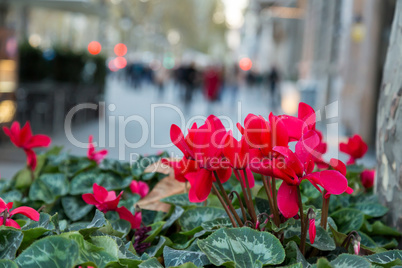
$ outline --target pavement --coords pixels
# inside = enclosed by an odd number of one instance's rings
[[[181,153],[172,145],[169,134],[170,126],[175,123],[183,129],[191,126],[193,122],[202,123],[206,116],[212,113],[221,118],[224,125],[238,135],[235,124],[239,122],[243,123],[245,117],[250,113],[262,115],[267,118],[270,111],[275,110],[275,114],[283,113],[282,108],[273,109],[269,91],[262,88],[252,88],[240,87],[236,95],[231,90],[223,91],[220,102],[208,103],[200,91],[194,94],[191,105],[186,106],[183,102],[178,87],[172,82],[166,85],[163,95],[152,85],[144,85],[139,89],[135,90],[115,75],[107,78],[105,97],[105,103],[96,104],[105,112],[96,120],[85,122],[71,127],[71,134],[66,131],[69,127],[62,129],[58,132],[51,135],[53,145],[61,145],[73,154],[86,156],[88,136],[93,135],[99,149],[107,148],[109,152],[108,157],[125,161],[132,161],[139,155],[154,154],[165,150],[174,155]],[[0,173],[2,178],[11,178],[25,163],[25,157],[23,153],[15,148],[10,144],[2,144],[0,158]],[[338,141],[346,138],[339,135],[341,128],[327,127],[328,133],[326,137],[329,143],[329,154],[325,158],[338,157],[337,147]],[[364,161],[369,165],[374,165],[375,161],[374,154],[370,153]],[[348,159],[345,155],[339,154],[341,160]],[[78,111],[75,116],[82,117],[82,112]]]

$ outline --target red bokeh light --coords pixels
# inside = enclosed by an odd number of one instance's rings
[[[114,60],[114,65],[119,69],[125,68],[127,65],[127,60],[123,57],[116,57]]]
[[[127,48],[126,45],[122,44],[123,43],[119,43],[115,45],[114,50],[115,54],[120,57],[124,56],[127,52]]]
[[[93,41],[88,44],[88,50],[90,54],[95,55],[99,54],[101,52],[101,48],[102,48],[100,43],[96,41]]]
[[[239,62],[239,66],[243,71],[247,71],[251,69],[252,65],[252,63],[251,59],[247,58],[242,58]]]
[[[119,69],[115,66],[114,58],[113,60],[110,60],[108,64],[108,66],[110,70],[110,71],[115,72]]]

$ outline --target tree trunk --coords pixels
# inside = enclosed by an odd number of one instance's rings
[[[402,0],[398,0],[396,7],[388,51],[384,69],[383,78],[378,106],[377,123],[377,140],[376,144],[377,154],[377,173],[376,190],[382,203],[387,206],[390,210],[387,217],[387,222],[402,231],[402,102],[401,98],[402,92]]]

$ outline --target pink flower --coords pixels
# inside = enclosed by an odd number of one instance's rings
[[[113,191],[107,191],[104,187],[97,185],[99,184],[94,183],[93,186],[93,194],[89,193],[83,194],[82,197],[84,201],[88,204],[95,205],[97,209],[105,213],[108,211],[116,211],[119,202],[123,191],[116,197],[116,193]]]
[[[9,226],[15,228],[20,229],[20,227],[17,222],[11,219],[11,215],[12,216],[16,214],[20,214],[25,216],[35,221],[39,221],[40,215],[37,211],[32,208],[24,206],[13,209],[15,210],[10,211],[11,208],[12,210],[13,202],[10,202],[6,204],[3,199],[0,198],[0,215],[1,225]]]
[[[89,137],[89,142],[87,154],[88,159],[95,161],[98,165],[99,165],[106,156],[108,152],[106,149],[101,150],[99,151],[95,151],[95,148],[93,144],[93,137],[91,134]]]
[[[360,175],[361,181],[363,186],[367,189],[372,188],[374,184],[375,176],[375,170],[364,170]]]
[[[309,220],[309,235],[310,243],[313,244],[314,244],[315,239],[316,235],[316,230],[315,219],[313,218]]]
[[[360,241],[356,240],[354,240],[353,245],[353,247],[355,255],[359,255],[360,249]]]
[[[147,183],[140,181],[133,180],[130,185],[130,190],[131,188],[132,193],[137,194],[138,194],[143,198],[147,195],[149,191],[149,187]]]
[[[131,227],[132,229],[136,229],[140,228],[142,220],[142,216],[141,212],[135,212],[134,216],[126,207],[123,206],[116,209],[116,210],[118,213],[120,218],[127,221],[131,223]]]
[[[366,153],[368,149],[368,147],[366,143],[362,140],[361,136],[357,135],[353,135],[355,136],[349,138],[347,143],[340,143],[339,147],[341,152],[345,153],[349,155],[350,155],[350,159],[347,161],[347,165],[351,165],[355,163],[355,160],[363,157]]]
[[[285,115],[280,115],[279,117],[286,126],[289,138],[289,141],[296,141],[300,139],[307,131],[312,130],[316,131],[316,117],[314,109],[306,103],[300,102],[298,109],[298,117],[291,116]]]
[[[108,211],[114,211],[118,212],[120,218],[129,221],[131,224],[132,229],[136,229],[140,227],[141,221],[142,219],[141,212],[136,212],[134,216],[126,207],[118,207],[118,204],[123,193],[123,190],[117,197],[115,191],[108,191],[103,187],[95,183],[93,185],[93,190],[94,194],[88,193],[82,195],[83,200],[88,204],[95,205],[97,209],[105,213]]]
[[[3,127],[3,130],[6,135],[10,137],[10,139],[14,145],[18,147],[23,149],[27,156],[27,163],[31,170],[35,170],[37,163],[37,159],[36,154],[33,150],[33,148],[42,147],[47,147],[51,144],[51,139],[45,135],[32,135],[32,132],[29,121],[21,128],[19,122],[13,122],[10,129],[6,127]]]

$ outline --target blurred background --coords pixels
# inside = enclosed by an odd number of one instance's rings
[[[170,142],[169,129],[171,124],[181,124],[183,120],[198,121],[210,114],[225,116],[224,124],[228,127],[235,127],[230,123],[243,122],[246,115],[252,113],[268,116],[269,112],[295,114],[299,101],[306,102],[318,111],[319,126],[328,141],[328,157],[337,154],[338,142],[355,133],[360,134],[370,147],[372,152],[363,160],[374,166],[374,147],[377,100],[396,0],[168,0],[0,0],[0,126],[8,126],[14,120],[31,122],[34,133],[45,133],[52,137],[54,145],[62,145],[73,153],[86,154],[86,148],[79,148],[68,139],[64,127],[65,119],[71,109],[81,103],[95,103],[97,109],[82,109],[72,116],[72,134],[77,141],[86,142],[92,133],[99,147],[108,147],[110,157],[129,161],[132,153],[152,154],[162,150],[177,152],[174,148],[163,146]],[[0,169],[2,177],[11,177],[23,164],[26,158],[0,133]],[[144,120],[128,119],[133,115],[139,116]]]

